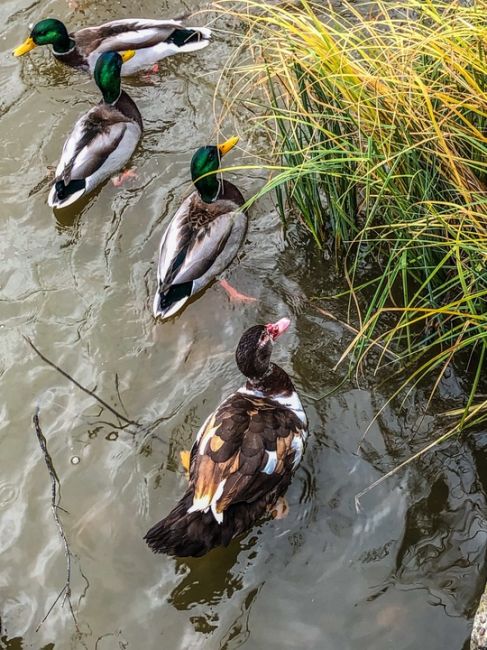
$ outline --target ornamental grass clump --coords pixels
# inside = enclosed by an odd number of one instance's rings
[[[274,154],[267,162],[273,174],[263,191],[276,191],[282,215],[297,215],[319,247],[332,238],[350,285],[351,304],[358,307],[359,332],[345,353],[358,365],[371,348],[384,350],[379,363],[388,364],[392,350],[402,369],[410,364],[409,386],[429,377],[434,391],[444,372],[457,360],[468,366],[467,398],[455,430],[487,416],[487,402],[478,394],[486,358],[487,334],[487,0],[460,3],[435,0],[369,3],[361,7],[341,2],[339,8],[320,2],[267,2],[256,0],[220,0],[219,7],[245,24],[247,32],[242,50],[248,59],[239,65],[237,98],[249,101],[257,124],[265,127],[274,144]],[[373,260],[378,273],[366,279],[360,269],[364,259]]]

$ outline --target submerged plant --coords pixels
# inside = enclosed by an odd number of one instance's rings
[[[487,402],[478,397],[487,349],[487,72],[487,0],[460,3],[437,0],[409,0],[358,5],[341,2],[340,11],[330,5],[302,0],[295,2],[265,2],[261,0],[220,0],[217,5],[243,22],[248,28],[244,46],[251,59],[239,67],[240,98],[254,105],[257,123],[266,127],[274,142],[273,175],[262,192],[276,191],[281,212],[297,213],[319,247],[332,235],[350,285],[351,304],[358,308],[359,332],[342,357],[351,356],[357,365],[378,342],[384,351],[393,350],[402,367],[412,363],[408,383],[413,386],[426,377],[433,377],[433,394],[444,372],[457,359],[468,360],[470,375],[467,404],[458,412],[456,430],[487,417]],[[371,279],[360,271],[364,259],[377,261],[381,271]]]

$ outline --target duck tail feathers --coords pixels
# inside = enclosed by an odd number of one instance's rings
[[[191,505],[192,501],[192,490],[188,490],[184,496],[170,513],[163,519],[154,525],[146,534],[144,538],[150,549],[155,553],[164,553],[180,557],[194,556],[195,557],[202,555],[208,550],[203,542],[197,534],[192,540],[192,524],[200,513],[188,513],[187,511]]]
[[[233,538],[246,531],[268,512],[268,502],[266,497],[262,498],[250,503],[242,502],[231,505],[223,514],[219,513],[218,522],[210,506],[202,510],[194,510],[194,488],[190,486],[182,498],[169,514],[169,515],[154,525],[143,538],[154,553],[164,553],[179,557],[199,557],[219,546],[227,546]]]
[[[211,40],[212,36],[212,32],[210,28],[204,27],[199,27],[197,28],[192,28],[192,29],[200,34],[202,38],[208,41]]]
[[[216,522],[211,512],[190,511],[193,501],[194,493],[193,488],[189,488],[185,494],[168,516],[157,523],[146,533],[144,539],[154,553],[164,553],[178,557],[200,557],[216,547],[222,545],[228,545],[233,536],[234,530],[231,526],[226,530]]]
[[[66,186],[62,180],[54,183],[49,194],[48,201],[49,207],[59,209],[64,208],[78,201],[86,192],[86,184],[85,180],[73,180]]]
[[[211,30],[204,27],[196,27],[194,28],[187,28],[175,29],[168,40],[170,42],[177,46],[179,52],[190,52],[200,50],[208,46],[211,38]]]
[[[182,284],[172,285],[165,293],[158,289],[154,298],[153,309],[154,317],[164,320],[171,317],[181,310],[192,294],[193,282],[187,282]]]

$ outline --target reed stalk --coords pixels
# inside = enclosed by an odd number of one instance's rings
[[[487,419],[487,401],[478,395],[485,373],[487,331],[487,0],[468,2],[429,0],[379,1],[362,6],[341,2],[340,7],[304,0],[293,2],[266,2],[262,0],[219,0],[214,6],[237,20],[243,39],[239,66],[228,71],[236,82],[232,100],[247,103],[256,129],[265,129],[272,146],[264,165],[272,171],[270,180],[254,200],[266,192],[274,191],[283,220],[299,219],[319,248],[332,238],[337,258],[349,283],[350,304],[358,307],[358,333],[343,354],[356,368],[377,345],[394,353],[401,369],[410,368],[406,383],[412,386],[428,380],[434,393],[445,370],[459,364],[462,368],[467,396],[451,432]],[[390,363],[387,353],[380,356],[379,365]],[[381,269],[371,276],[364,266]]]

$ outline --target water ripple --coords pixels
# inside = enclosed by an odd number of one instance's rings
[[[19,487],[11,483],[0,482],[0,509],[5,509],[16,500],[19,494]]]

